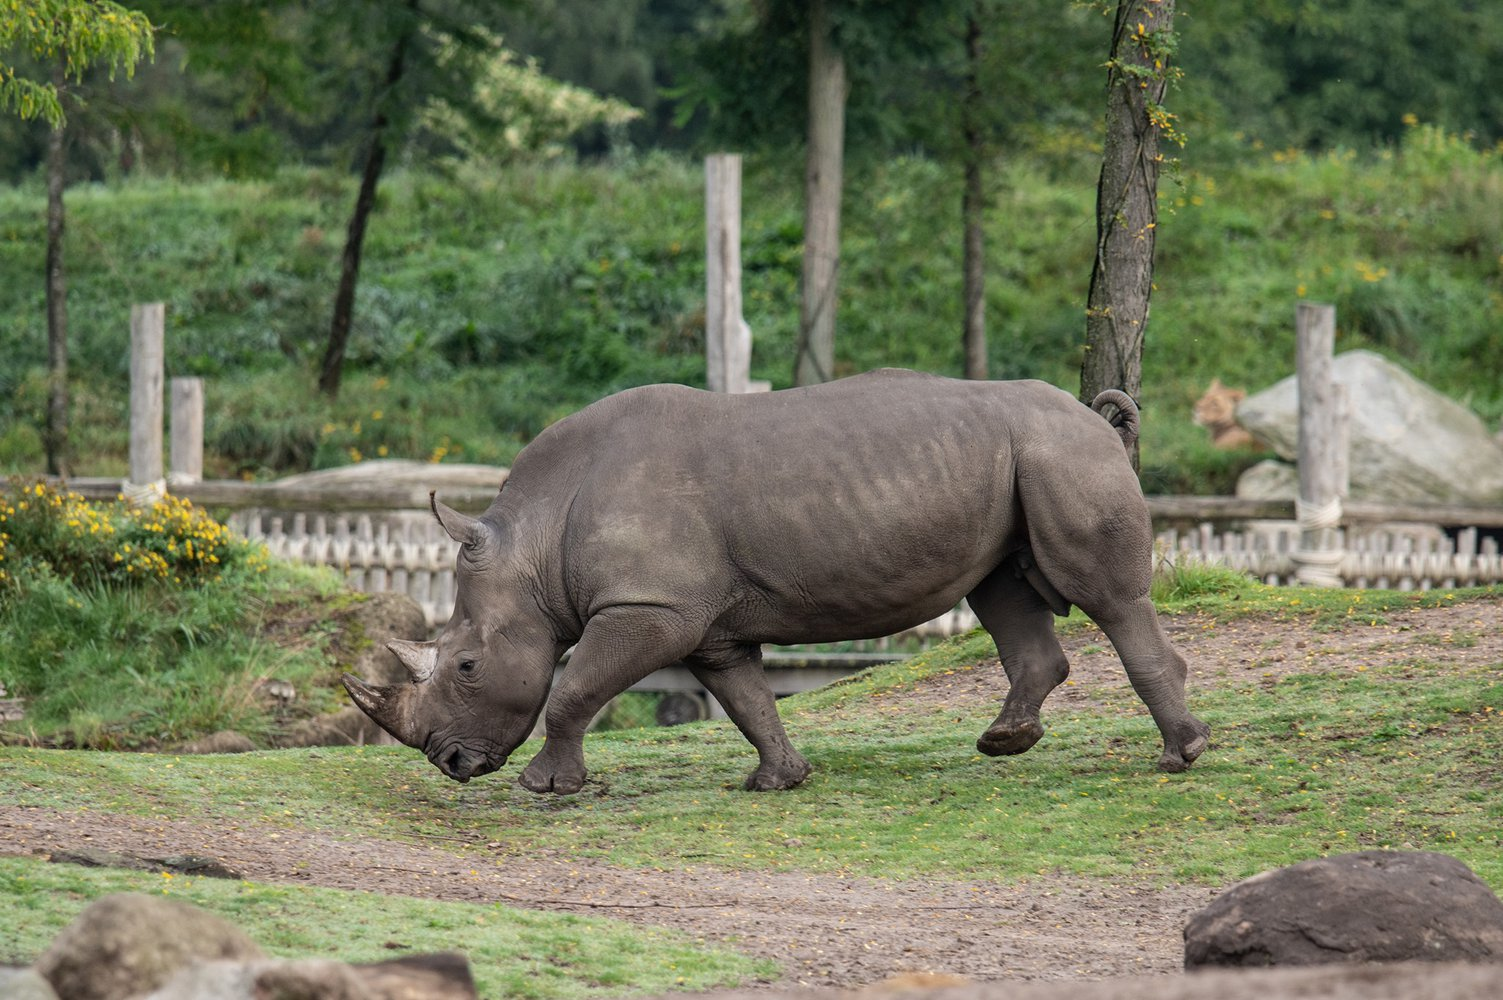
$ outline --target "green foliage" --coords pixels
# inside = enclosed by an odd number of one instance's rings
[[[1192,602],[1199,603],[1208,598],[1222,601],[1228,598],[1236,600],[1251,592],[1265,588],[1242,573],[1219,565],[1201,564],[1184,564],[1171,567],[1156,567],[1151,594],[1155,604],[1173,603],[1183,607]]]
[[[90,901],[117,892],[148,893],[200,907],[234,924],[272,955],[284,958],[331,958],[355,963],[391,960],[390,941],[415,954],[460,950],[468,957],[480,996],[539,1000],[585,1000],[633,993],[662,994],[675,990],[711,990],[773,975],[772,964],[692,942],[681,934],[609,920],[475,903],[418,899],[361,892],[50,864],[27,858],[0,858],[0,964],[29,964]]]
[[[1399,0],[1379,5],[1357,0],[1330,0],[1317,4],[1293,0],[1219,0],[1212,8],[1187,4],[1181,58],[1187,74],[1185,93],[1199,125],[1190,125],[1195,138],[1211,133],[1254,137],[1275,145],[1310,149],[1369,148],[1399,140],[1404,115],[1417,115],[1450,131],[1474,133],[1489,144],[1503,137],[1503,92],[1490,83],[1503,56],[1503,23],[1487,3]]]
[[[132,76],[137,63],[154,55],[153,28],[145,15],[108,0],[0,0],[0,54],[19,49],[35,59],[47,63],[62,60],[66,78],[81,81],[86,70],[95,65],[104,66],[112,79],[117,71]],[[62,126],[65,116],[55,85],[25,79],[7,62],[0,62],[0,110],[13,112],[23,119],[42,118],[54,127]]]
[[[640,111],[620,101],[607,99],[543,75],[535,59],[523,59],[503,46],[501,38],[482,29],[477,31],[478,43],[463,47],[450,38],[443,38],[436,60],[442,65],[461,63],[463,73],[474,81],[470,98],[483,113],[478,119],[442,96],[432,99],[421,114],[421,125],[455,147],[461,161],[472,160],[492,166],[542,156],[562,155],[564,141],[581,130],[596,126],[620,129],[641,115]]]
[[[210,474],[270,474],[381,456],[505,463],[548,423],[613,390],[657,380],[703,384],[703,184],[697,163],[661,155],[610,164],[519,166],[498,174],[467,167],[444,176],[402,171],[389,178],[370,232],[344,398],[331,405],[312,391],[351,182],[330,172],[288,169],[267,180],[194,184],[148,180],[73,190],[68,238],[90,251],[70,255],[70,311],[76,357],[73,424],[80,474],[122,474],[126,443],[117,414],[125,393],[129,302],[168,301],[167,371],[207,377]],[[1227,493],[1255,453],[1214,451],[1190,411],[1212,377],[1256,391],[1293,372],[1293,304],[1304,297],[1338,305],[1338,350],[1373,347],[1493,422],[1503,417],[1503,342],[1494,333],[1503,322],[1503,184],[1498,152],[1417,122],[1391,152],[1310,154],[1242,145],[1233,160],[1188,147],[1181,184],[1163,190],[1154,308],[1144,356],[1143,482],[1148,493]],[[854,170],[845,216],[836,370],[845,374],[888,365],[960,373],[959,180],[936,161],[909,156]],[[988,209],[988,336],[994,378],[1041,378],[1073,390],[1078,382],[1093,229],[1095,153],[1060,130],[1034,154],[1010,153],[995,170],[997,196]],[[796,342],[802,226],[797,181],[782,158],[748,158],[743,199],[743,308],[754,335],[753,376],[787,386]],[[23,281],[0,285],[0,468],[29,475],[41,469],[36,429],[45,421],[45,337],[39,287]],[[0,272],[38,275],[43,233],[39,190],[0,190]]]

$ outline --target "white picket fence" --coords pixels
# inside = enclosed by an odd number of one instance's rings
[[[440,627],[451,615],[455,592],[454,570],[456,546],[426,511],[405,511],[386,514],[286,514],[240,510],[230,518],[231,527],[247,538],[264,542],[275,557],[331,567],[342,573],[353,588],[368,592],[397,591],[406,593],[420,605],[430,626]],[[1486,585],[1503,582],[1503,558],[1496,539],[1479,537],[1477,529],[1464,529],[1453,541],[1432,526],[1412,525],[1342,529],[1340,576],[1347,587],[1416,590]],[[1241,531],[1219,531],[1208,521],[1192,531],[1165,530],[1157,536],[1156,559],[1160,571],[1199,563],[1228,566],[1272,585],[1293,585],[1299,533],[1295,522],[1262,522]],[[958,634],[976,626],[975,615],[964,605],[905,634],[928,638]]]
[[[1462,529],[1452,538],[1433,526],[1413,524],[1342,528],[1338,532],[1338,547],[1343,553],[1337,572],[1344,586],[1361,589],[1425,590],[1488,585],[1503,582],[1503,559],[1497,538],[1482,536],[1476,528]],[[1296,564],[1293,554],[1301,541],[1297,523],[1289,522],[1263,522],[1242,530],[1220,531],[1207,522],[1188,532],[1166,530],[1157,536],[1156,556],[1159,568],[1167,570],[1178,566],[1213,564],[1236,569],[1271,585],[1295,585]]]
[[[403,511],[386,514],[286,514],[244,509],[231,515],[228,526],[249,540],[263,542],[274,558],[330,567],[341,573],[352,588],[366,592],[398,591],[408,594],[422,609],[431,628],[446,623],[452,611],[455,594],[454,568],[457,546],[426,511]]]

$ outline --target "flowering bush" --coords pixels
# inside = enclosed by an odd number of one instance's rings
[[[0,584],[13,581],[16,566],[45,565],[54,573],[77,584],[136,584],[152,580],[179,584],[218,575],[226,566],[241,563],[253,570],[265,570],[267,558],[263,547],[235,538],[228,528],[186,499],[166,496],[147,506],[133,507],[120,498],[103,504],[39,483],[13,488],[0,501]]]

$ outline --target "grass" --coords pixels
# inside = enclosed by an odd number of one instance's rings
[[[106,894],[122,892],[152,893],[201,907],[237,925],[270,954],[286,958],[338,957],[351,962],[380,962],[401,954],[460,950],[467,955],[481,996],[565,1000],[723,987],[772,974],[772,964],[696,944],[683,935],[606,920],[463,902],[444,902],[302,886],[284,886],[49,864],[29,859],[0,857],[0,964],[30,962],[87,903]]]
[[[962,716],[947,706],[914,707],[903,693],[929,675],[973,670],[990,652],[979,634],[782,703],[790,734],[816,768],[808,784],[790,793],[752,796],[739,789],[754,755],[728,722],[593,735],[586,742],[591,781],[579,796],[535,797],[513,784],[515,765],[499,777],[458,787],[406,749],[358,748],[271,752],[219,758],[3,750],[0,773],[16,804],[199,817],[202,822],[259,823],[502,844],[520,854],[565,840],[573,851],[643,868],[670,863],[1015,880],[1051,872],[1111,880],[1226,882],[1317,854],[1381,847],[1443,850],[1465,861],[1495,888],[1503,886],[1503,799],[1489,763],[1503,758],[1503,683],[1497,667],[1466,671],[1437,658],[1338,673],[1314,673],[1192,690],[1192,707],[1217,730],[1213,747],[1187,775],[1157,773],[1158,732],[1126,687],[1100,693],[1099,705],[1046,710],[1047,738],[1025,756],[998,760],[976,754],[973,739],[989,719]],[[1351,603],[1347,596],[1281,591],[1277,598],[1253,591],[1235,615],[1275,615],[1291,629],[1310,628]],[[1363,614],[1343,617],[1343,629],[1381,628],[1382,613],[1447,596],[1380,595]]]

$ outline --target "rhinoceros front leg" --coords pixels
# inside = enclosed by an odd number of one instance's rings
[[[561,678],[549,696],[546,711],[546,736],[543,748],[522,772],[518,782],[529,791],[568,794],[581,790],[586,776],[582,740],[590,721],[615,696],[659,668],[679,660],[698,644],[703,633],[676,611],[665,607],[629,605],[609,608],[590,618]]]
[[[1002,710],[977,741],[978,750],[992,756],[1019,754],[1031,748],[1045,734],[1039,711],[1048,694],[1068,677],[1069,664],[1055,633],[1052,610],[1046,600],[1023,577],[1011,558],[987,577],[967,598],[970,606],[994,640],[1010,685]]]
[[[790,789],[801,784],[812,770],[809,763],[791,744],[777,711],[775,698],[763,671],[760,645],[733,644],[722,647],[706,645],[685,661],[697,679],[720,703],[730,718],[759,754],[759,765],[746,779],[744,788],[755,791]]]

